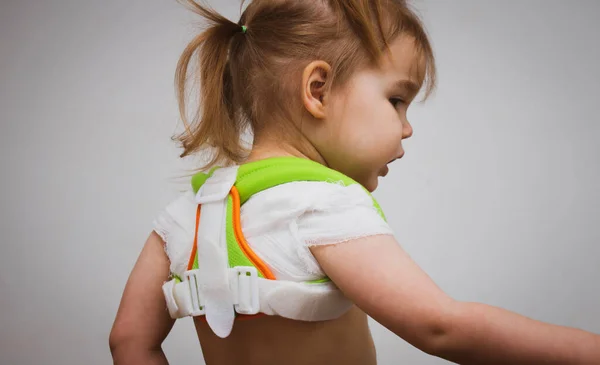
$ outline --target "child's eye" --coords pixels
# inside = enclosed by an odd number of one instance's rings
[[[393,107],[397,109],[398,107],[404,103],[404,101],[402,99],[398,98],[390,98],[389,100]]]

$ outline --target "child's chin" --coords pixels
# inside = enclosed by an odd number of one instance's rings
[[[370,193],[374,192],[378,186],[378,177],[376,177],[372,179],[366,184],[364,186]]]

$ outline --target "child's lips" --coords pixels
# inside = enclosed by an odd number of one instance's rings
[[[385,177],[389,172],[389,167],[386,165],[383,170],[381,174],[382,177]]]
[[[397,157],[393,159],[387,163],[388,165],[393,162],[397,160],[402,158],[404,156],[404,152],[401,153],[403,154],[401,154]]]
[[[393,162],[403,157],[404,156],[404,152],[396,158],[390,161],[386,165],[382,170],[381,176],[384,177],[389,173],[389,167],[388,165]]]

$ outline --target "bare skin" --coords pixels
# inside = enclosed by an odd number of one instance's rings
[[[243,363],[252,365],[277,364],[299,365],[312,364],[317,365],[324,364],[376,365],[375,349],[365,313],[355,307],[338,319],[324,322],[301,322],[273,316],[267,316],[256,319],[236,322],[231,335],[225,339],[218,338],[210,329],[205,321],[196,318],[195,324],[207,365],[235,365]]]

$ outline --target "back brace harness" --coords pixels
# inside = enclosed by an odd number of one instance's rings
[[[247,243],[242,233],[240,221],[240,207],[254,194],[278,185],[296,181],[324,181],[348,186],[357,183],[347,176],[309,160],[291,157],[277,157],[232,167],[214,169],[208,174],[199,173],[192,178],[192,185],[196,194],[197,210],[194,242],[187,271],[180,277],[176,277],[162,285],[171,318],[203,315],[215,334],[223,338],[227,337],[231,332],[236,315],[249,316],[258,314],[275,315],[302,321],[320,321],[338,318],[353,305],[328,278],[310,282],[297,282],[277,280],[267,265],[257,257]],[[373,199],[374,204],[381,216],[385,218],[377,202]]]

